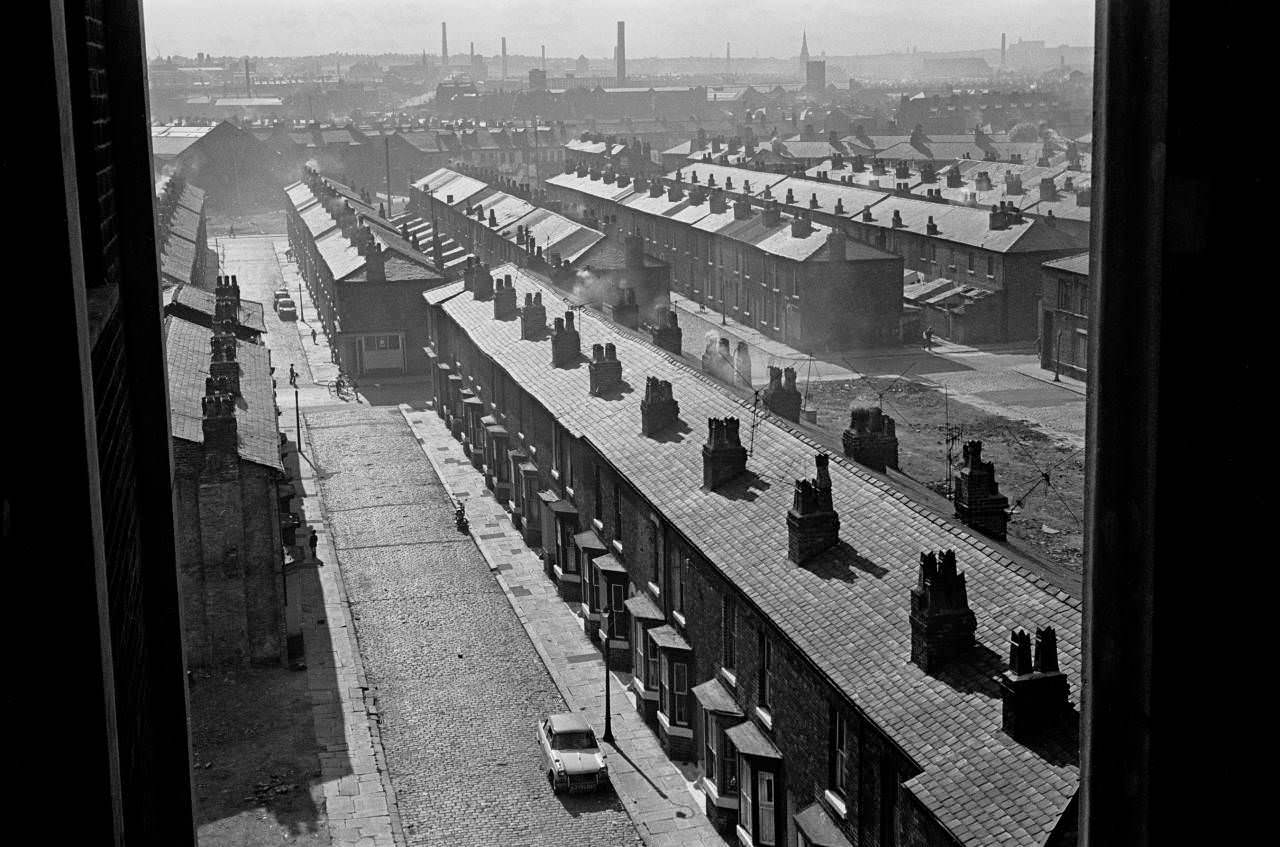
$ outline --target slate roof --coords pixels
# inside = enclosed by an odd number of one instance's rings
[[[178,206],[194,212],[198,214],[202,212],[206,195],[205,191],[189,183],[184,185],[183,190],[178,199]]]
[[[1006,654],[1011,627],[1055,626],[1059,635],[1059,662],[1078,698],[1081,665],[1079,604],[1026,573],[978,537],[925,510],[875,476],[834,455],[830,462],[834,504],[840,515],[843,545],[799,567],[788,561],[785,515],[792,502],[792,481],[813,476],[816,445],[769,415],[758,423],[749,469],[760,476],[736,497],[702,490],[701,422],[712,417],[750,418],[750,407],[669,355],[585,311],[579,319],[582,348],[614,342],[629,390],[608,399],[590,396],[587,368],[553,369],[548,365],[547,342],[521,341],[519,321],[494,321],[491,304],[463,294],[441,307],[491,360],[533,396],[570,434],[584,438],[739,590],[777,630],[922,769],[904,787],[963,843],[1041,846],[1076,791],[1079,776],[1073,753],[1022,746],[1001,731],[1001,698],[991,679]],[[978,651],[933,677],[910,662],[909,591],[917,582],[921,551],[954,548],[977,620]],[[639,435],[641,401],[647,376],[671,381],[683,420],[696,430],[682,438],[649,439]],[[527,291],[558,297],[547,281],[511,264],[493,272],[512,275],[520,302]]]
[[[164,324],[172,437],[203,445],[202,407],[201,400],[205,393],[205,380],[209,375],[211,330],[173,316],[166,316]],[[237,358],[241,371],[240,381],[242,396],[235,404],[240,458],[283,472],[279,456],[278,423],[273,392],[269,349],[263,345],[237,340]]]
[[[634,193],[634,183],[629,182],[626,186],[620,187],[613,183],[605,183],[602,178],[591,179],[589,175],[580,177],[575,173],[561,173],[546,180],[546,184],[570,188],[589,195],[612,201],[618,201],[630,194]]]
[[[691,181],[695,172],[703,185],[711,175],[715,177],[717,185],[723,187],[727,178],[732,178],[736,190],[741,190],[744,179],[749,181],[754,192],[760,192],[767,186],[772,186],[785,179],[785,175],[769,172],[709,163],[697,163],[679,169],[685,181]],[[667,175],[670,179],[674,179],[675,171]]]
[[[998,159],[1007,161],[1016,153],[1021,155],[1024,162],[1034,163],[1043,149],[1042,142],[990,142],[985,148],[977,145],[971,137],[965,141],[939,141],[933,140],[914,145],[908,140],[881,150],[878,154],[881,159],[903,159],[939,161],[969,159],[983,161],[989,149],[993,151]]]
[[[1089,259],[1090,255],[1087,251],[1079,254],[1047,262],[1043,266],[1050,269],[1063,271],[1083,276],[1089,276]]]
[[[313,239],[318,239],[337,229],[337,223],[323,205],[318,202],[302,208],[300,217]]]
[[[456,172],[446,168],[441,168],[414,182],[413,187],[430,193],[442,201],[452,194],[454,199],[452,205],[458,206],[463,204],[474,195],[489,187],[485,182]]]
[[[313,205],[319,202],[310,189],[305,183],[299,181],[286,186],[284,190],[288,198],[295,210],[300,212]]]
[[[490,210],[494,213],[497,223],[497,229],[502,230],[509,226],[513,227],[511,236],[514,240],[514,224],[534,209],[534,205],[523,199],[499,190],[495,190],[475,196],[472,201],[472,205],[479,203],[482,207],[485,225],[488,226],[490,218]]]
[[[208,316],[211,322],[215,311],[216,297],[214,292],[188,285],[182,285],[164,292],[164,302],[167,307],[171,302]],[[260,333],[266,333],[263,303],[241,299],[237,315],[237,323],[244,328]]]

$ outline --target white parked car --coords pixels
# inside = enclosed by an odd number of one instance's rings
[[[605,755],[600,749],[593,731],[581,714],[567,713],[549,716],[538,724],[538,733],[548,782],[555,794],[567,790],[573,792],[594,791],[608,784],[608,767]]]

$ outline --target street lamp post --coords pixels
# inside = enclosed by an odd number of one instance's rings
[[[1054,382],[1060,382],[1060,367],[1061,345],[1061,340],[1062,330],[1058,330],[1056,334],[1055,347],[1055,369]]]
[[[608,609],[603,609],[601,614],[602,640],[604,655],[605,679],[605,728],[602,738],[605,742],[614,743],[611,722],[610,661],[609,640],[608,629],[610,616]]]

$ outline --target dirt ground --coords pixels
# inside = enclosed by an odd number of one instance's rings
[[[1083,488],[1085,453],[1057,442],[1034,423],[995,416],[948,398],[935,388],[904,379],[886,390],[881,408],[896,420],[900,471],[940,493],[945,493],[948,422],[959,437],[953,442],[953,465],[960,464],[962,441],[976,439],[983,441],[983,458],[994,462],[1000,491],[1021,508],[1009,521],[1008,534],[1025,550],[1079,576],[1083,557]],[[877,405],[876,393],[864,382],[839,381],[810,384],[808,405],[818,407],[818,425],[837,439],[848,425],[850,407]],[[1047,471],[1050,485],[1042,477]]]
[[[225,672],[196,672],[190,691],[194,778],[198,807],[198,842],[201,847],[264,847],[282,844],[327,847],[331,841],[319,804],[312,799],[311,785],[320,775],[306,674],[279,668],[248,668]]]

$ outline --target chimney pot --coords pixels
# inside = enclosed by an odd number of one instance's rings
[[[1033,658],[1031,635],[1019,626],[1011,631],[1008,669],[1002,673],[999,680],[1002,698],[1002,727],[1007,734],[1022,741],[1034,740],[1061,730],[1071,713],[1069,682],[1058,666],[1056,631],[1051,627],[1037,628]]]
[[[819,453],[815,455],[816,475],[814,479],[796,480],[793,495],[793,504],[787,514],[789,549],[789,560],[796,564],[803,564],[839,543],[840,520],[833,506],[832,487],[828,469],[829,457],[824,453]]]
[[[679,407],[673,396],[671,383],[654,377],[647,377],[645,395],[641,403],[641,416],[642,434],[651,437],[676,423],[679,415]]]
[[[954,550],[921,553],[921,562],[917,586],[911,589],[909,618],[912,632],[911,661],[932,675],[950,662],[970,652],[975,645],[976,617],[969,607],[965,575],[958,571]]]
[[[962,465],[955,477],[955,515],[966,525],[998,540],[1005,540],[1008,517],[1008,498],[1000,493],[995,478],[993,462],[983,461],[981,455],[982,441],[972,440],[962,445]]]

